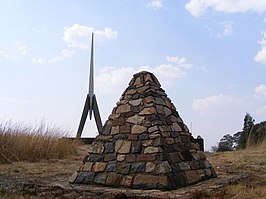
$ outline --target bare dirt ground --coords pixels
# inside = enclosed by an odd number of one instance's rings
[[[80,149],[80,155],[64,160],[51,160],[33,163],[27,162],[19,162],[11,164],[6,164],[0,165],[0,198],[16,199],[29,198],[37,199],[40,198],[95,198],[160,198],[186,198],[197,199],[210,198],[223,199],[227,198],[236,199],[250,198],[254,199],[261,198],[266,198],[266,148],[261,148],[219,153],[207,153],[207,158],[212,164],[218,174],[218,178],[205,181],[192,186],[170,191],[148,190],[135,190],[111,188],[97,186],[79,185],[68,184],[68,180],[74,171],[78,169],[84,156],[87,152],[86,147],[82,146]]]

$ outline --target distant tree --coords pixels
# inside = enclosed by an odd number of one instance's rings
[[[218,147],[219,146],[215,145],[211,147],[211,151],[214,152],[218,152]]]
[[[227,134],[223,136],[218,144],[218,151],[231,151],[233,150],[233,146],[234,142],[233,137],[229,134]]]
[[[248,140],[250,139],[252,128],[253,130],[254,123],[255,121],[252,116],[248,113],[247,112],[244,118],[244,122],[242,131],[238,132],[237,133],[233,135],[233,139],[235,144],[235,148],[237,149],[241,149],[246,148]]]
[[[255,124],[250,132],[248,139],[247,146],[251,146],[258,145],[262,143],[265,138],[266,140],[266,121],[262,122],[258,124]]]

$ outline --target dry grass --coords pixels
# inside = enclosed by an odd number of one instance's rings
[[[55,159],[59,159],[66,158],[72,155],[77,153],[77,147],[79,144],[79,142],[65,139],[61,138],[64,132],[61,131],[58,127],[45,124],[44,122],[40,122],[37,126],[32,126],[31,124],[17,123],[13,123],[10,121],[5,123],[0,124],[0,163],[9,163],[19,161],[27,161],[34,162],[42,160]]]
[[[214,167],[218,174],[230,174],[243,173],[248,174],[251,176],[244,180],[234,184],[227,186],[223,189],[210,196],[201,197],[201,198],[224,199],[230,198],[233,199],[256,199],[254,198],[266,199],[266,140],[260,145],[255,147],[251,147],[247,149],[227,152],[223,152],[211,154],[208,158]]]

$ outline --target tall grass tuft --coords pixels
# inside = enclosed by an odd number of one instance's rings
[[[42,160],[53,159],[61,159],[66,158],[72,155],[76,155],[79,142],[75,140],[72,140],[61,138],[60,137],[64,136],[62,131],[58,127],[49,125],[42,121],[38,124],[34,126],[30,124],[20,123],[14,123],[11,121],[3,123],[0,124],[0,163],[10,163],[18,161],[29,161],[34,162]]]

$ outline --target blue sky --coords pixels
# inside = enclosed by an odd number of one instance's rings
[[[79,122],[88,88],[88,73],[90,57],[90,42],[91,32],[95,32],[95,90],[103,122],[106,120],[131,78],[133,74],[141,70],[147,70],[154,73],[158,78],[166,92],[177,108],[180,115],[195,136],[200,135],[205,139],[207,149],[218,142],[223,135],[228,133],[233,134],[242,129],[244,116],[247,112],[251,114],[257,122],[266,120],[266,0],[124,0],[83,1],[79,0],[36,1],[30,0],[1,0],[0,5],[0,116],[1,121],[28,122],[37,123],[44,118],[50,123],[60,126],[68,131],[70,135],[75,135]],[[95,122],[87,120],[83,136],[93,136],[97,135]]]

